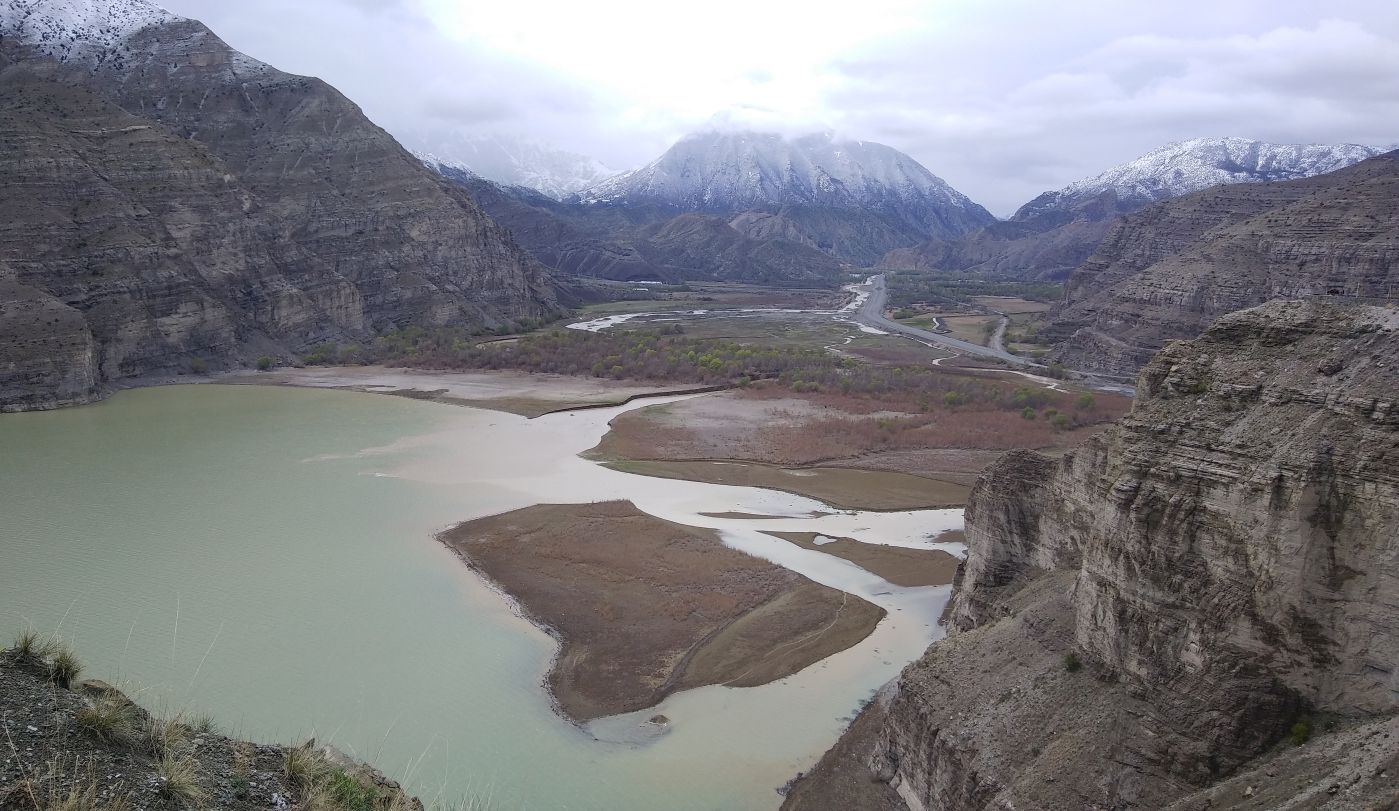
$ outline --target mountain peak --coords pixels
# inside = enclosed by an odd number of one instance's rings
[[[865,209],[887,214],[930,232],[960,233],[993,220],[990,214],[903,152],[875,142],[838,139],[830,132],[791,137],[772,132],[712,129],[688,134],[652,163],[610,179],[580,193],[583,203],[617,205],[657,205],[677,210],[734,213],[747,210],[796,205],[832,209]]]

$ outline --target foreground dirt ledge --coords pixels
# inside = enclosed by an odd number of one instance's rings
[[[178,715],[170,718],[153,715],[112,686],[97,680],[78,682],[80,671],[60,679],[59,656],[75,661],[67,651],[45,649],[25,651],[18,647],[0,652],[0,809],[8,811],[176,811],[193,807],[207,811],[256,811],[286,807],[327,811],[425,811],[422,803],[380,772],[314,740],[298,747],[249,742],[221,734],[211,719]],[[465,797],[460,802],[474,808],[474,798]]]
[[[813,582],[792,571],[725,546],[715,532],[667,522],[644,513],[627,501],[577,505],[541,505],[464,523],[441,534],[441,540],[520,603],[523,612],[558,636],[562,647],[546,679],[562,713],[578,722],[651,707],[673,692],[706,685],[755,686],[782,678],[866,638],[886,613],[881,608],[859,598]]]

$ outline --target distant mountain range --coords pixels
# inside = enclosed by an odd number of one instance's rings
[[[1328,173],[1382,153],[1385,149],[1351,144],[1329,145],[1281,145],[1239,138],[1200,138],[1168,145],[1130,162],[1041,195],[1019,209],[1008,221],[997,222],[960,239],[935,239],[914,247],[893,250],[880,261],[883,266],[900,269],[988,272],[1039,278],[1063,278],[1086,260],[1118,217],[1157,202],[1221,184],[1291,180]]]
[[[992,216],[911,158],[887,146],[816,135],[791,139],[776,134],[703,132],[684,138],[651,164],[604,180],[559,201],[529,185],[492,182],[482,173],[429,156],[426,164],[469,189],[481,205],[541,261],[559,271],[607,278],[675,280],[705,278],[747,279],[775,283],[830,284],[848,267],[867,267],[894,247],[913,245],[935,235],[958,236],[995,220]]]
[[[594,185],[618,173],[596,160],[583,155],[559,149],[539,141],[516,136],[496,135],[481,136],[451,131],[415,131],[399,133],[400,140],[426,164],[466,171],[502,185],[528,188],[560,200]]]

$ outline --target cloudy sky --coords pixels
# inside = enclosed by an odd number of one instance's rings
[[[1351,142],[1378,145],[1399,143],[1399,3],[1392,0],[1181,0],[1171,3],[1015,0],[708,0],[682,4],[648,0],[160,0],[176,13],[201,19],[235,47],[285,70],[320,76],[338,87],[405,142],[439,131],[526,135],[625,169],[648,162],[683,134],[715,123],[789,132],[832,130],[843,136],[878,141],[905,151],[995,213],[1005,215],[1038,193],[1101,171],[1171,141],[1201,136],[1234,135],[1280,142]]]

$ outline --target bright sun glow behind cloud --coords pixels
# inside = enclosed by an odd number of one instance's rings
[[[479,0],[425,0],[423,11],[445,32],[469,48],[486,49],[550,68],[601,94],[622,101],[620,115],[641,126],[659,119],[703,120],[718,111],[761,122],[766,118],[792,126],[830,126],[823,101],[835,80],[826,69],[834,59],[896,34],[929,24],[932,4],[915,0],[868,0],[864,2],[716,0],[685,5],[637,0],[565,3],[537,0],[486,3]]]
[[[706,0],[685,4],[631,0],[236,0],[159,0],[173,11],[201,19],[238,49],[290,71],[321,76],[358,102],[372,118],[411,146],[428,133],[523,136],[598,158],[615,169],[631,168],[652,159],[685,133],[717,124],[789,133],[834,129],[841,136],[885,143],[909,154],[998,215],[1036,196],[1174,141],[1203,136],[1240,136],[1282,143],[1394,144],[1399,132],[1399,3],[1389,0],[1184,0],[1162,3],[1085,0],[1054,4],[1043,0]]]

